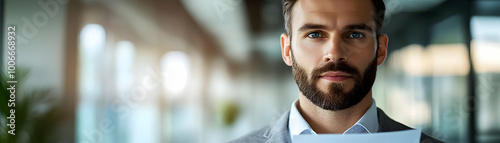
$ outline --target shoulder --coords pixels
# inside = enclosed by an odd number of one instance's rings
[[[287,111],[273,124],[252,132],[244,136],[232,141],[229,142],[234,143],[257,143],[268,142],[272,143],[277,142],[291,142],[290,140],[290,136],[288,130],[288,123],[289,111]]]
[[[378,112],[379,126],[379,132],[384,132],[397,131],[413,129],[409,127],[392,119],[385,114],[380,108],[376,108],[378,109],[377,114]],[[423,143],[443,143],[443,142],[428,135],[424,133],[421,134],[420,142]]]
[[[394,120],[385,114],[385,112],[379,108],[377,108],[377,113],[379,125],[379,132],[383,132],[398,131],[411,129],[413,129],[405,125]]]
[[[239,138],[228,142],[229,143],[252,143],[265,142],[267,138],[264,137],[265,132],[270,129],[270,126],[268,126],[252,132]]]

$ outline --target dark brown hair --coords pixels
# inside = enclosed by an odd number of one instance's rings
[[[383,0],[372,0],[372,2],[375,8],[374,18],[376,22],[376,31],[377,37],[381,34],[381,30],[383,25],[385,15],[385,11],[386,9]],[[283,0],[283,13],[285,24],[285,28],[287,32],[288,35],[291,36],[292,28],[291,22],[292,16],[292,9],[297,0]]]

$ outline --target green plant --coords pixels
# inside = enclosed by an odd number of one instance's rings
[[[8,101],[10,99],[10,91],[6,89],[12,85],[7,82],[8,78],[7,74],[2,74],[0,84],[0,132],[0,142],[4,143],[33,142],[49,142],[54,139],[48,139],[52,129],[47,126],[54,126],[60,118],[62,114],[54,108],[57,104],[49,89],[42,89],[27,91],[27,88],[22,86],[23,79],[28,75],[28,70],[18,69],[15,74],[17,82],[15,96],[15,107],[8,107]],[[10,113],[11,108],[15,110],[15,136],[8,133],[11,128],[7,125],[10,120],[6,120]]]

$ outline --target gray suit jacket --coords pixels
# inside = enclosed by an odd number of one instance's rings
[[[231,143],[285,143],[290,143],[291,141],[288,127],[289,115],[290,112],[288,111],[279,118],[274,125],[265,127],[240,138],[235,140],[231,141]],[[385,114],[381,109],[377,108],[379,124],[379,132],[386,132],[413,129],[400,123],[392,119]],[[421,143],[442,143],[442,142],[427,135],[422,132],[420,140]]]

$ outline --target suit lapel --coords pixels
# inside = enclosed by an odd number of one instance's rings
[[[411,129],[411,128],[396,121],[395,121],[389,117],[379,108],[377,108],[377,111],[379,123],[379,132],[386,132],[395,131],[406,130]]]
[[[268,139],[266,142],[267,143],[271,143],[284,142],[288,143],[291,142],[288,126],[288,123],[290,111],[287,111],[277,120],[275,124],[264,133],[263,136]]]

